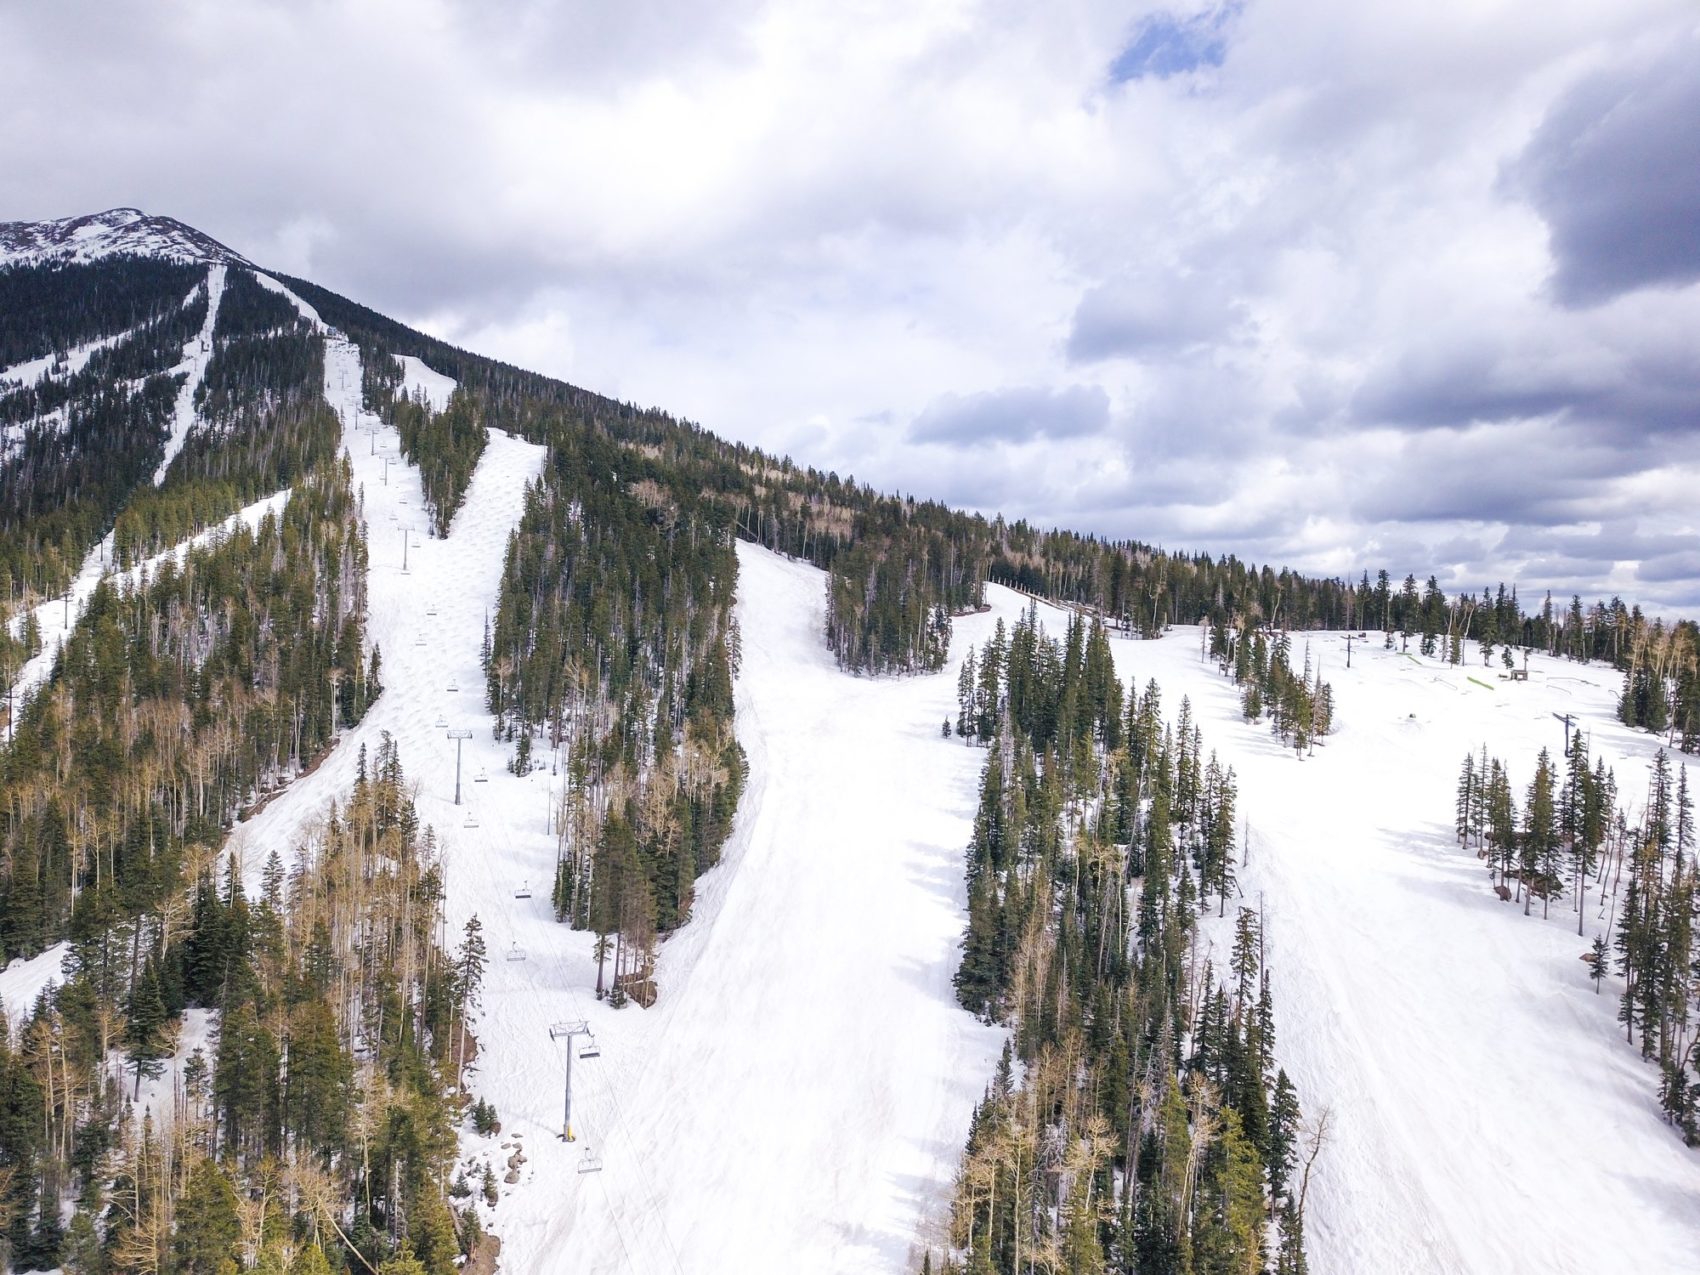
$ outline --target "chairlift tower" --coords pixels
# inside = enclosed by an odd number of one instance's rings
[[[447,737],[456,741],[457,746],[456,755],[456,780],[454,802],[458,807],[461,803],[461,763],[463,742],[474,734],[470,728],[456,728],[447,730]]]
[[[576,1141],[571,1124],[572,1084],[573,1059],[576,1051],[581,1058],[591,1059],[599,1056],[599,1051],[586,1019],[552,1024],[549,1029],[551,1040],[567,1040],[567,1055],[564,1106],[563,1141]],[[581,1051],[575,1049],[574,1041],[577,1036],[585,1036],[585,1043]]]

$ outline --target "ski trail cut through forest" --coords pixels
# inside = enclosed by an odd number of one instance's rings
[[[226,278],[226,266],[218,264],[209,267],[205,282],[207,294],[207,311],[201,330],[184,346],[184,358],[173,371],[186,374],[176,400],[170,434],[166,442],[163,457],[152,478],[155,487],[162,483],[171,465],[197,421],[195,399],[213,355],[213,339]]]
[[[751,771],[722,863],[700,879],[693,918],[661,948],[658,1004],[613,1011],[594,1000],[590,936],[556,928],[540,896],[514,915],[517,937],[553,995],[499,988],[486,995],[485,1038],[498,1053],[477,1081],[524,1147],[523,1180],[547,1182],[546,1194],[496,1218],[507,1269],[593,1273],[719,1270],[901,1271],[919,1263],[917,1232],[941,1249],[951,1184],[974,1104],[992,1074],[1003,1035],[956,1007],[952,985],[964,919],[962,873],[984,753],[941,738],[941,721],[954,710],[955,670],[905,679],[857,679],[837,669],[823,643],[824,575],[816,569],[740,543],[737,606],[743,665],[736,684],[736,729]],[[585,1016],[595,1030],[602,1057],[575,1062],[575,1126],[606,1164],[600,1174],[577,1175],[581,1146],[559,1142],[565,1054],[546,1037],[547,1016]],[[957,651],[988,636],[1000,612],[960,620]],[[494,970],[506,944],[486,913]],[[537,856],[546,871],[553,853],[544,841]]]

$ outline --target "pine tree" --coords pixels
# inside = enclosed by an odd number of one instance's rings
[[[200,1159],[190,1171],[187,1184],[177,1209],[177,1228],[171,1244],[174,1270],[182,1275],[231,1275],[240,1268],[241,1226],[235,1189],[223,1170],[212,1159]]]
[[[1554,793],[1554,773],[1548,753],[1543,748],[1538,756],[1535,776],[1529,791],[1525,813],[1525,828],[1522,841],[1521,865],[1525,886],[1525,915],[1529,914],[1534,892],[1538,889],[1543,899],[1543,919],[1547,916],[1551,896],[1559,890],[1558,867],[1560,848]]]
[[[158,964],[150,955],[135,983],[128,1001],[124,1036],[127,1053],[135,1070],[133,1097],[138,1097],[142,1079],[156,1077],[163,1072],[163,1059],[169,1056],[172,1046],[168,1029],[169,1018],[160,991]]]

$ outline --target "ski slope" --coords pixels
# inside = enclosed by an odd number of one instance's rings
[[[205,282],[207,297],[207,311],[200,331],[184,345],[182,359],[172,372],[185,376],[174,405],[172,422],[162,458],[153,476],[154,486],[160,485],[198,419],[195,398],[213,356],[213,339],[226,279],[226,267],[220,263],[209,267]]]
[[[487,996],[486,1043],[498,1054],[478,1081],[524,1138],[531,1173],[551,1185],[557,1204],[496,1215],[508,1270],[639,1272],[722,1270],[903,1271],[918,1263],[917,1232],[942,1247],[945,1204],[972,1109],[993,1069],[1003,1036],[956,1007],[951,986],[963,920],[961,874],[983,754],[939,737],[954,700],[954,672],[900,680],[861,680],[837,671],[821,640],[825,586],[821,572],[741,543],[737,611],[744,645],[735,725],[750,762],[750,781],[723,864],[703,878],[694,919],[663,946],[655,1008],[607,1011],[587,995],[594,973],[585,936],[522,930],[522,941],[561,949],[557,977],[576,990],[570,1012],[589,1014],[603,1056],[578,1068],[585,1138],[606,1157],[603,1173],[574,1180],[576,1153],[558,1142],[562,1059],[543,1034],[534,1000]],[[959,621],[958,644],[989,636],[996,613]]]
[[[1245,903],[1265,906],[1280,1060],[1294,1080],[1308,1115],[1332,1107],[1332,1134],[1312,1179],[1305,1234],[1313,1271],[1354,1273],[1657,1272],[1700,1269],[1700,1160],[1659,1117],[1656,1075],[1615,1024],[1616,977],[1597,996],[1578,957],[1607,922],[1592,891],[1581,939],[1570,898],[1555,900],[1548,922],[1494,896],[1484,864],[1456,845],[1451,816],[1463,754],[1483,745],[1510,765],[1519,805],[1541,747],[1560,757],[1565,729],[1551,714],[1571,712],[1616,775],[1631,812],[1646,790],[1646,766],[1660,742],[1614,721],[1620,677],[1609,669],[1532,656],[1528,683],[1501,682],[1474,654],[1461,669],[1383,649],[1379,633],[1355,645],[1349,671],[1343,634],[1294,635],[1296,661],[1307,639],[1335,693],[1335,734],[1301,762],[1261,725],[1243,722],[1236,686],[1201,656],[1201,630],[1182,626],[1158,642],[1112,641],[1122,679],[1158,680],[1167,717],[1189,696],[1206,744],[1237,770],[1250,859],[1239,875]],[[1215,930],[1218,967],[1225,964],[1232,933],[1222,926]],[[1041,605],[1047,627],[1060,635],[1066,616]]]
[[[383,649],[385,692],[325,761],[234,834],[251,879],[273,847],[289,856],[353,779],[359,748],[394,735],[423,820],[436,830],[445,860],[449,943],[476,913],[490,949],[472,1088],[496,1104],[504,1131],[486,1144],[467,1134],[472,1158],[518,1169],[488,1223],[504,1244],[503,1269],[576,1272],[738,1268],[873,1271],[904,1269],[924,1226],[941,1242],[944,1207],[972,1106],[990,1075],[1003,1037],[955,1007],[951,986],[962,922],[961,867],[983,754],[939,738],[954,699],[954,671],[907,680],[858,680],[836,670],[820,639],[825,582],[820,572],[741,545],[738,608],[745,660],[737,688],[737,730],[750,758],[750,782],[722,865],[702,880],[693,921],[662,948],[657,1006],[613,1011],[595,999],[591,937],[555,923],[548,899],[556,850],[550,815],[561,781],[544,770],[516,778],[505,769],[512,747],[492,740],[478,657],[486,614],[495,607],[506,540],[544,451],[494,432],[448,537],[425,536],[417,471],[395,456],[396,437],[361,409],[359,351],[328,332],[325,392],[344,423],[370,533],[370,636]],[[602,1056],[578,1063],[574,1144],[560,1141],[565,1051],[548,1036],[552,1022],[588,1019]],[[470,728],[461,759],[462,806],[454,805],[455,751],[446,729]],[[984,641],[998,614],[960,621],[957,642]],[[587,1147],[604,1157],[603,1173],[578,1174]]]

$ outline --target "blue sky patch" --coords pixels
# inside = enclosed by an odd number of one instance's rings
[[[1226,52],[1226,28],[1242,6],[1237,3],[1229,3],[1190,17],[1179,17],[1170,11],[1160,11],[1142,19],[1135,29],[1131,40],[1110,65],[1109,74],[1112,84],[1150,77],[1165,78],[1204,66],[1221,66]]]

